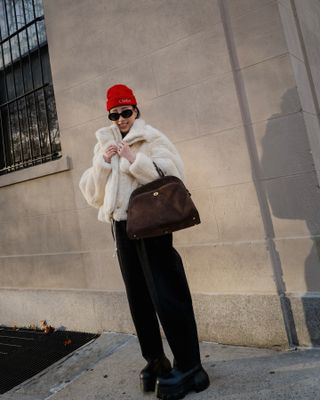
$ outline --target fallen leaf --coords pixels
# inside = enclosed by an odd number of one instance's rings
[[[56,329],[50,325],[47,324],[46,320],[41,320],[40,322],[41,330],[43,330],[45,334],[53,333],[52,332]]]
[[[71,344],[72,342],[72,340],[70,339],[65,339],[64,342],[64,346],[67,346]]]

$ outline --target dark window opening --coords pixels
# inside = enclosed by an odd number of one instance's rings
[[[53,160],[61,157],[60,133],[58,124],[46,34],[42,4],[42,0],[0,0],[0,136],[0,175]]]

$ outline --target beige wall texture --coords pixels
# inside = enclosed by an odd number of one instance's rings
[[[134,0],[44,0],[46,26],[63,152],[70,160],[70,169],[1,188],[1,193],[0,324],[29,325],[46,318],[53,326],[79,330],[96,331],[109,330],[134,332],[128,309],[124,288],[114,252],[110,226],[97,220],[97,211],[86,204],[78,188],[79,177],[91,162],[95,130],[108,123],[104,106],[106,87],[116,83],[125,83],[135,90],[143,117],[149,123],[166,133],[177,146],[185,162],[188,187],[201,213],[202,225],[175,234],[175,245],[183,257],[193,297],[200,338],[225,343],[262,346],[315,345],[320,343],[319,303],[320,283],[320,209],[319,205],[320,147],[319,110],[320,88],[320,3],[316,0]]]

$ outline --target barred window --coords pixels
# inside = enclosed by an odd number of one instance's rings
[[[46,34],[42,0],[0,0],[0,136],[0,176],[17,170],[50,161],[61,157],[60,136],[52,80]]]

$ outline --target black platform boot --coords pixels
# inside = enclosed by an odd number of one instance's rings
[[[204,390],[208,387],[210,383],[208,375],[200,363],[194,367],[186,371],[181,371],[175,366],[169,373],[164,376],[157,378],[156,383],[156,388],[155,388],[157,397],[163,400],[176,400],[184,398],[187,393],[191,391],[199,392]]]
[[[145,367],[141,370],[140,375],[140,386],[142,391],[145,392],[154,391],[155,389],[156,379],[170,372],[172,368],[170,362],[165,355],[164,355],[156,359],[150,360]]]

